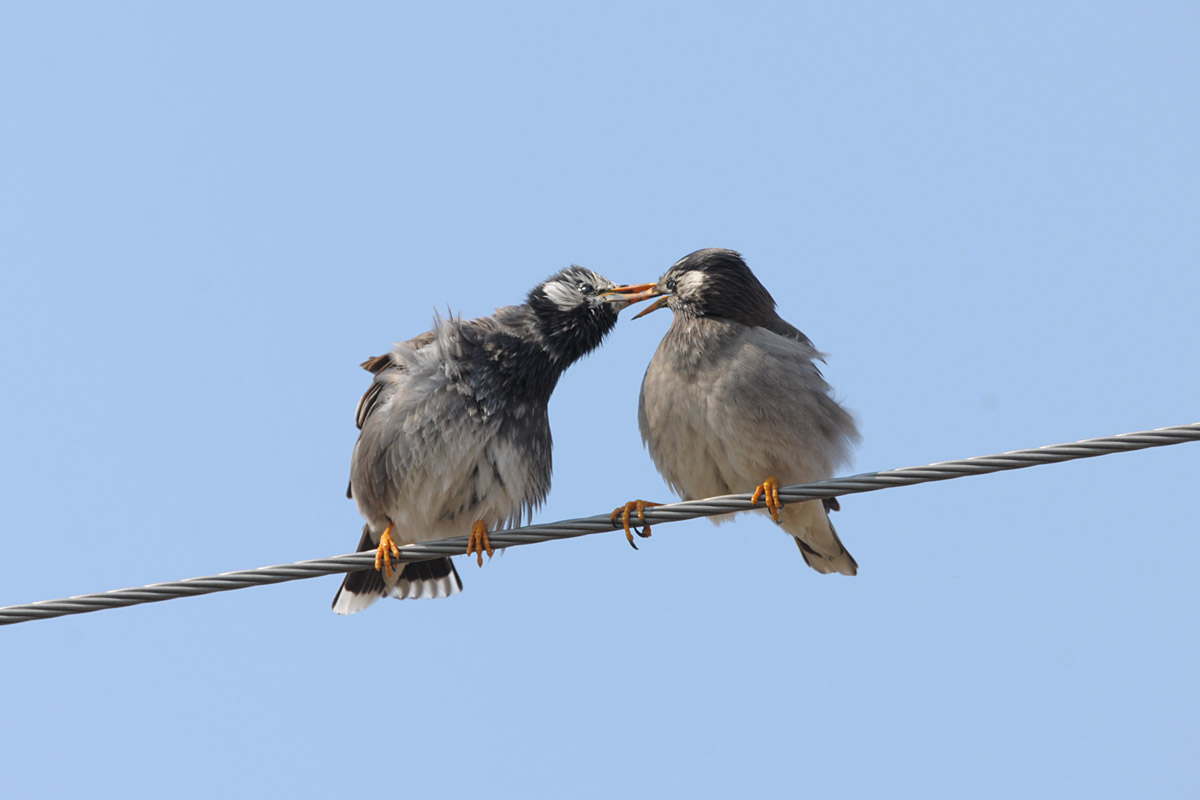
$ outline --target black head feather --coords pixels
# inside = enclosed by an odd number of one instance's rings
[[[615,326],[618,313],[624,305],[604,300],[600,294],[616,285],[606,278],[584,267],[571,266],[543,281],[530,292],[527,302],[534,315],[541,345],[564,368],[597,347]]]
[[[696,251],[679,260],[663,275],[658,284],[659,291],[672,295],[667,303],[673,311],[692,317],[713,317],[726,319],[752,326],[769,324],[777,319],[773,297],[754,275],[739,253],[729,249],[709,248]]]

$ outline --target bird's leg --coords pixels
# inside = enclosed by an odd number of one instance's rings
[[[783,505],[779,499],[779,483],[777,478],[773,476],[768,476],[765,481],[757,486],[751,499],[751,504],[757,504],[761,495],[773,519],[778,525],[781,521],[778,511]]]
[[[636,532],[641,538],[649,538],[651,534],[651,528],[646,522],[644,512],[645,508],[659,506],[663,504],[640,500],[634,500],[616,508],[610,516],[612,524],[617,525],[618,516],[620,516],[623,527],[630,545],[636,550],[638,549],[634,541],[632,533]],[[635,531],[631,530],[630,515],[636,509],[641,529]]]
[[[391,535],[393,525],[389,519],[388,524],[381,536],[375,558],[375,570],[384,572],[386,581],[391,581],[393,571],[391,557],[399,558],[399,550]]]
[[[466,552],[468,556],[477,552],[478,560],[478,565],[482,568],[483,562],[483,554],[485,550],[490,560],[494,553],[489,537],[486,523],[482,520],[477,520],[473,525],[469,538],[468,545]]]

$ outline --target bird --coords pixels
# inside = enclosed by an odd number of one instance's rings
[[[816,361],[825,359],[806,335],[778,315],[775,301],[738,252],[720,247],[697,250],[674,263],[657,282],[623,286],[610,296],[629,304],[659,298],[634,318],[668,307],[674,318],[644,373],[637,416],[643,442],[666,483],[685,501],[754,490],[753,503],[762,498],[773,520],[792,536],[806,563],[819,573],[857,574],[857,563],[843,545],[828,515],[839,508],[836,498],[781,505],[778,499],[778,486],[827,479],[846,461],[859,436],[854,417],[834,399]],[[621,517],[631,545],[630,514],[636,512],[644,525],[639,535],[649,535],[642,510],[653,504],[638,499],[615,509],[613,519]]]
[[[360,432],[352,453],[348,495],[366,520],[357,551],[376,550],[376,567],[348,572],[332,603],[338,614],[356,613],[389,593],[398,598],[446,597],[462,591],[462,582],[449,557],[394,566],[398,545],[441,539],[471,531],[467,555],[493,554],[487,531],[519,525],[543,502],[550,488],[552,467],[548,401],[561,375],[573,363],[600,345],[627,303],[604,295],[619,285],[591,270],[574,264],[534,286],[523,304],[498,308],[492,316],[468,319],[435,314],[433,328],[361,364],[375,377],[356,408],[356,424]]]

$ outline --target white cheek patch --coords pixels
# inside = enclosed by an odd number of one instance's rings
[[[687,295],[693,297],[703,294],[707,281],[707,276],[703,272],[692,270],[684,273],[676,282],[676,295]]]
[[[578,306],[581,300],[581,296],[571,287],[559,281],[553,281],[544,285],[544,290],[548,298],[560,309],[567,309]]]

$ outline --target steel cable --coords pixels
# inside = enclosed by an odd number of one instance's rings
[[[864,474],[780,488],[779,497],[784,503],[826,498],[1042,465],[1200,440],[1200,423],[1182,425],[951,461]],[[374,552],[363,552],[111,591],[0,608],[0,625],[135,605],[297,580],[373,567]],[[594,516],[489,533],[493,547],[512,547],[615,530],[608,514]],[[658,524],[751,509],[751,492],[646,508],[646,523]],[[467,535],[437,541],[400,547],[400,562],[465,554]]]

